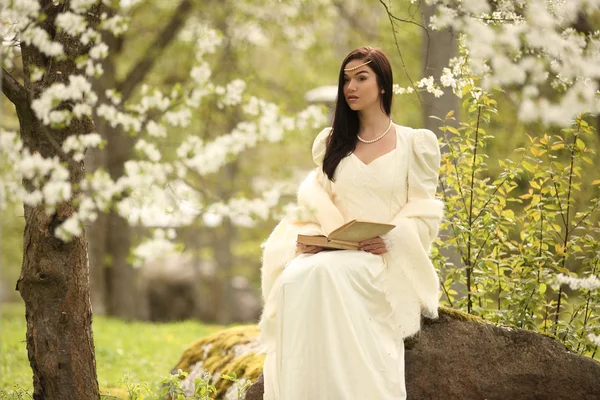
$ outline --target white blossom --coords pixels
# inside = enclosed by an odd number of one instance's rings
[[[175,235],[175,230],[154,229],[152,238],[143,242],[133,249],[133,253],[134,259],[133,263],[134,267],[141,267],[148,260],[152,260],[168,254],[172,254],[177,252],[177,247],[172,241]]]
[[[112,105],[104,104],[100,104],[96,109],[97,115],[104,118],[108,123],[109,121],[110,126],[114,128],[120,125],[126,131],[140,132],[142,128],[142,122],[141,118],[134,116],[134,115],[122,112]]]
[[[97,99],[96,95],[92,92],[91,83],[84,77],[80,75],[71,75],[69,78],[69,84],[57,83],[53,84],[44,91],[39,98],[33,100],[31,106],[37,117],[46,125],[61,123],[69,124],[71,117],[71,113],[67,110],[53,110],[64,101],[69,100],[83,102],[83,104],[92,105],[96,103]],[[80,108],[77,112],[85,111]]]
[[[108,47],[105,43],[102,42],[97,44],[90,49],[89,54],[92,59],[100,60],[105,58],[107,57],[109,48]]]
[[[592,333],[589,333],[588,336],[588,340],[589,338],[590,342],[596,346],[600,346],[600,335],[596,335]]]
[[[158,162],[161,158],[161,154],[160,152],[154,143],[150,143],[143,139],[139,139],[135,145],[135,150],[136,150],[144,154],[144,156],[153,162]]]
[[[64,241],[70,241],[74,237],[78,237],[83,233],[82,226],[77,213],[73,213],[69,218],[56,228],[55,235],[59,238]]]
[[[167,132],[166,128],[162,125],[156,122],[151,120],[146,125],[146,129],[149,135],[156,138],[163,138],[167,136]]]
[[[557,283],[566,285],[575,290],[581,289],[588,290],[596,290],[600,289],[600,279],[597,277],[599,276],[591,275],[585,278],[578,278],[573,276],[569,276],[564,274],[558,274],[556,277]]]
[[[187,108],[184,108],[178,111],[170,111],[164,114],[164,118],[166,122],[170,125],[174,127],[186,127],[190,125],[191,119],[191,110]]]
[[[97,3],[97,0],[71,0],[70,3],[70,8],[74,11],[78,13],[83,13],[96,3]]]
[[[46,55],[50,57],[56,57],[64,54],[64,49],[62,44],[51,40],[47,32],[38,26],[36,25],[31,25],[30,27],[21,33],[21,41],[29,45],[33,45]]]
[[[62,145],[62,150],[67,154],[73,152],[73,159],[76,161],[82,161],[84,157],[85,151],[89,148],[96,148],[101,144],[102,140],[101,136],[96,133],[89,133],[91,134],[79,135],[71,135],[65,139]]]
[[[45,74],[45,70],[36,66],[34,66],[32,71],[30,77],[31,82],[36,82],[42,80]]]
[[[59,13],[56,17],[56,24],[58,28],[64,31],[68,34],[75,37],[85,32],[87,28],[87,24],[85,20],[84,16],[77,14],[66,11],[68,12]]]
[[[105,12],[101,17],[100,28],[111,32],[117,37],[121,35],[128,30],[129,23],[129,18],[117,14],[109,18]]]

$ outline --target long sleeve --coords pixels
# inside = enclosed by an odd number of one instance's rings
[[[439,281],[436,271],[429,257],[429,249],[439,230],[439,225],[443,216],[443,203],[435,198],[441,156],[436,136],[429,130],[422,129],[413,131],[412,145],[408,152],[409,160],[407,179],[407,202],[391,222],[396,226],[391,232],[384,236],[388,245],[388,252],[384,254],[388,267],[388,285],[387,292],[395,314],[399,316],[408,311],[417,312],[410,301],[405,299],[400,291],[403,280],[407,279],[419,300],[421,314],[435,319],[438,313]],[[403,336],[415,332],[419,329],[418,324],[407,330],[405,324]]]
[[[412,142],[413,147],[412,152],[413,159],[409,167],[408,178],[408,201],[416,199],[434,199],[438,182],[441,154],[436,135],[428,129],[420,129],[415,132]]]
[[[345,223],[344,219],[341,213],[332,201],[333,195],[331,182],[323,172],[322,167],[328,137],[331,132],[331,128],[325,128],[318,134],[313,143],[312,150],[313,160],[317,167],[305,181],[301,185],[298,194],[298,203],[308,208],[307,211],[311,213],[319,223],[325,236]]]
[[[412,142],[412,147],[411,160],[408,170],[407,206],[406,214],[414,208],[418,208],[420,214],[423,208],[422,205],[427,205],[427,200],[435,201],[435,196],[438,183],[441,156],[440,149],[436,135],[428,129],[420,129],[415,131]],[[419,229],[419,233],[424,244],[430,242],[437,236],[439,229],[439,220],[442,216],[437,214],[433,217],[433,221],[425,214],[420,220]]]

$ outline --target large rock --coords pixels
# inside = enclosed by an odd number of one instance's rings
[[[520,329],[497,325],[452,309],[441,308],[439,320],[423,320],[423,327],[418,337],[405,341],[406,382],[409,400],[446,400],[450,399],[471,400],[507,400],[596,400],[600,399],[600,362],[587,357],[572,353],[558,341],[549,336]],[[242,355],[236,355],[232,361],[223,362],[231,358],[231,350],[237,347],[231,344],[239,334],[241,348],[247,348],[245,363],[252,365],[252,373],[243,375],[256,381],[246,395],[246,400],[262,400],[263,389],[262,374],[256,379],[258,365],[262,365],[264,357],[257,342],[258,329],[246,327],[244,332],[229,330],[222,331],[228,335],[229,344],[223,346],[223,356],[221,370],[232,370]]]
[[[220,306],[218,302],[219,296],[217,292],[222,284],[218,277],[218,267],[214,262],[202,260],[190,253],[169,254],[148,261],[140,270],[141,285],[146,288],[148,311],[148,318],[153,321],[169,321],[174,320],[197,319],[207,322],[219,322],[218,311]],[[240,276],[235,276],[230,280],[231,287],[230,306],[232,311],[230,322],[247,323],[259,319],[262,304],[258,292],[250,287],[246,279]]]
[[[189,373],[181,384],[187,396],[192,396],[194,389],[194,380],[203,377],[205,373],[209,373],[213,378],[212,382],[218,391],[216,399],[237,400],[237,388],[232,382],[226,379],[220,379],[220,376],[235,373],[241,385],[248,380],[255,382],[261,373],[265,356],[261,351],[262,347],[258,340],[259,330],[256,325],[245,325],[226,329],[198,340],[186,349],[176,366],[172,369],[171,374],[180,369]]]

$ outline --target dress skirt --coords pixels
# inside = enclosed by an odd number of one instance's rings
[[[383,291],[382,273],[386,267],[383,257],[362,251],[342,250],[299,255],[290,262],[280,276],[281,286],[278,296],[276,315],[276,356],[270,369],[276,375],[274,387],[270,390],[274,395],[274,400],[397,400],[406,399],[404,376],[404,346],[395,343],[389,321],[391,309]],[[270,395],[266,394],[264,399],[271,400]]]

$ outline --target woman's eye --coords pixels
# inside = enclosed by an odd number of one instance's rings
[[[367,79],[365,77],[361,77],[360,76],[359,81],[363,81]]]

